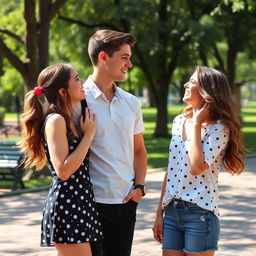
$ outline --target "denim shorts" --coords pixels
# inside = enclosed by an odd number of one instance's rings
[[[220,223],[218,218],[210,211],[204,209],[192,203],[174,199],[165,209],[165,213],[163,223],[163,241],[162,250],[174,250],[183,251],[189,253],[197,253],[209,251],[218,249],[217,244],[218,244],[220,229]]]

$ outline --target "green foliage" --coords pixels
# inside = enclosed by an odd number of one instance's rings
[[[182,85],[196,64],[206,64],[214,67],[222,68],[216,56],[215,47],[217,48],[226,71],[228,63],[227,57],[232,48],[238,53],[234,62],[237,73],[235,81],[255,80],[256,34],[256,1],[250,0],[195,0],[191,1],[177,0],[169,1],[147,0],[68,0],[60,12],[61,16],[72,18],[83,23],[83,26],[68,22],[56,16],[51,24],[50,37],[50,64],[58,62],[71,62],[84,80],[93,71],[87,52],[88,37],[97,29],[114,29],[135,34],[138,41],[133,51],[132,61],[135,67],[129,73],[127,81],[119,85],[129,91],[134,91],[135,87],[149,86],[150,80],[157,88],[155,95],[164,87],[170,85],[171,93],[182,94]],[[0,102],[10,111],[14,110],[14,99],[16,95],[23,96],[24,80],[7,60],[0,58]],[[26,32],[26,25],[23,17],[24,11],[23,1],[11,0],[1,0],[0,19],[1,26],[18,35],[24,37]],[[0,32],[0,36],[17,55],[20,59],[25,60],[25,51],[21,42],[5,34]],[[173,64],[175,73],[166,72]],[[161,4],[166,3],[167,7],[161,10]],[[169,97],[160,93],[159,98]]]
[[[24,82],[19,72],[15,69],[12,66],[7,60],[8,59],[3,58],[2,63],[2,68],[0,78],[0,97],[1,105],[5,106],[8,111],[14,111],[13,102],[16,95],[19,95],[20,98],[23,98],[24,88]],[[19,36],[25,36],[25,23],[23,17],[23,1],[9,0],[1,0],[0,21],[1,27]],[[25,57],[25,52],[21,42],[3,33],[0,33],[0,37],[4,39],[4,41],[12,51],[14,51],[16,55],[22,59],[26,58]]]

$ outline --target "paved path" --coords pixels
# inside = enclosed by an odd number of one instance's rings
[[[223,172],[220,176],[221,204],[222,221],[221,226],[222,231],[219,246],[218,256],[256,256],[256,163],[256,159],[247,159],[246,164],[247,165],[246,172],[239,176],[232,176]],[[54,248],[39,248],[40,226],[40,221],[43,207],[46,197],[47,191],[0,198],[0,256],[16,256],[20,255],[35,256],[47,256],[56,255]],[[154,219],[154,214],[158,201],[162,181],[164,173],[152,173],[147,175],[147,182],[148,192],[146,197],[142,201],[139,206],[133,247],[132,256],[161,256],[161,246],[153,240],[151,230]]]

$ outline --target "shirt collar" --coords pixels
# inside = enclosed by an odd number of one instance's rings
[[[90,88],[89,89],[94,97],[95,99],[101,96],[104,97],[105,97],[104,93],[100,90],[96,84],[92,79],[92,75],[90,75],[86,81],[85,80],[84,87]],[[116,86],[115,82],[114,84],[115,96],[118,98],[122,99],[123,95],[122,97],[122,90]]]

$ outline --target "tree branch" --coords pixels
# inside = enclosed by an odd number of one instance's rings
[[[115,25],[108,23],[104,23],[90,24],[70,18],[59,15],[58,18],[59,18],[68,22],[76,24],[83,27],[89,28],[102,27],[106,27],[114,30],[118,30],[118,29]]]
[[[48,11],[47,20],[49,23],[54,17],[62,6],[64,5],[67,0],[57,0],[57,1],[53,3],[55,4],[51,4],[51,7],[49,13]]]
[[[20,43],[24,44],[24,39],[20,36],[6,29],[2,28],[0,28],[0,32],[3,32],[1,33],[6,34],[20,42]]]
[[[240,81],[234,82],[234,84],[236,87],[240,87],[244,85],[246,83],[251,82],[255,82],[256,80],[255,78],[250,78]]]
[[[24,77],[25,71],[25,64],[11,51],[3,41],[4,40],[0,39],[0,53],[16,68]]]

